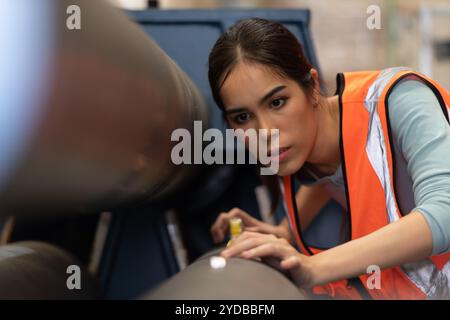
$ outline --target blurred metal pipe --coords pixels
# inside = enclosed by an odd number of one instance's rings
[[[210,264],[210,258],[220,253],[224,248],[220,248],[212,251],[201,257],[182,271],[152,290],[142,295],[139,299],[150,300],[238,300],[242,299],[249,300],[303,300],[307,298],[293,282],[280,272],[269,266],[261,262],[235,257],[226,259],[226,267],[218,269],[213,269]]]
[[[21,299],[33,300],[54,299],[97,299],[101,298],[99,285],[96,280],[78,260],[66,251],[58,247],[43,242],[31,241],[26,241],[8,244],[0,247],[0,296],[0,300]],[[68,283],[72,283],[69,278],[71,276],[69,266],[75,266],[79,268],[76,276],[79,275],[79,279],[80,289],[69,290]]]
[[[39,1],[18,0],[2,2],[0,13],[0,41],[2,48],[0,55],[0,117],[0,214],[90,212],[110,209],[116,206],[167,195],[189,179],[193,173],[192,166],[176,166],[171,163],[170,152],[175,142],[170,141],[171,132],[178,127],[192,130],[193,120],[208,121],[207,108],[198,90],[185,73],[136,25],[127,18],[124,13],[103,1],[79,0],[45,0]],[[65,22],[71,15],[66,12],[68,6],[76,4],[81,10],[81,30],[69,30]]]

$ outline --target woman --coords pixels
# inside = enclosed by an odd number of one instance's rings
[[[340,298],[413,299],[450,297],[450,156],[449,95],[442,87],[431,79],[405,68],[394,68],[378,71],[353,72],[338,74],[338,89],[334,96],[326,97],[320,92],[318,73],[307,61],[296,38],[281,24],[263,19],[253,18],[239,22],[228,30],[218,39],[209,56],[209,80],[215,102],[221,109],[229,126],[234,129],[279,129],[279,150],[271,158],[279,163],[279,179],[287,216],[280,225],[274,226],[258,221],[238,208],[219,215],[211,230],[214,241],[222,242],[230,218],[238,216],[244,220],[246,231],[221,253],[226,257],[261,258],[268,261],[276,260],[276,267],[289,271],[296,284],[303,289],[311,288],[312,293]],[[327,250],[311,247],[303,241],[302,232],[329,198],[335,198],[348,213],[348,241]],[[298,180],[303,186],[294,194],[293,180]]]

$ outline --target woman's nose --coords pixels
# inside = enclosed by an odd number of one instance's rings
[[[260,142],[262,143],[271,144],[275,143],[279,141],[279,128],[275,128],[273,122],[267,117],[260,117],[259,122],[258,134]]]
[[[269,118],[269,117],[262,115],[258,117],[259,127],[258,129],[266,129],[269,133],[272,125],[272,124]]]

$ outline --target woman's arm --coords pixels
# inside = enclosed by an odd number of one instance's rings
[[[393,89],[389,98],[389,112],[394,140],[407,163],[407,171],[413,182],[412,188],[414,193],[414,199],[415,207],[410,207],[408,211],[416,211],[423,214],[431,230],[433,239],[433,255],[443,253],[450,249],[450,126],[445,118],[439,103],[432,90],[422,83],[412,78],[399,82]]]
[[[423,259],[429,256],[432,250],[432,237],[430,229],[425,219],[421,213],[415,212],[411,212],[407,216],[372,233],[363,237],[346,243],[311,257],[309,262],[313,275],[312,285],[323,284],[342,279],[355,277],[367,273],[367,268],[371,265],[378,265],[380,269],[388,268]]]

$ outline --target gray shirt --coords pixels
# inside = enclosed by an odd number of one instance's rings
[[[433,255],[448,252],[450,248],[450,127],[444,116],[440,105],[432,90],[414,77],[408,77],[395,85],[388,99],[390,120],[393,137],[393,151],[395,155],[395,180],[399,209],[405,214],[413,211],[417,211],[423,214],[431,230],[433,239]],[[333,175],[319,177],[305,165],[304,170],[316,180],[299,180],[303,184],[314,184],[323,183],[332,196],[343,208],[347,209],[344,184],[341,165]]]

